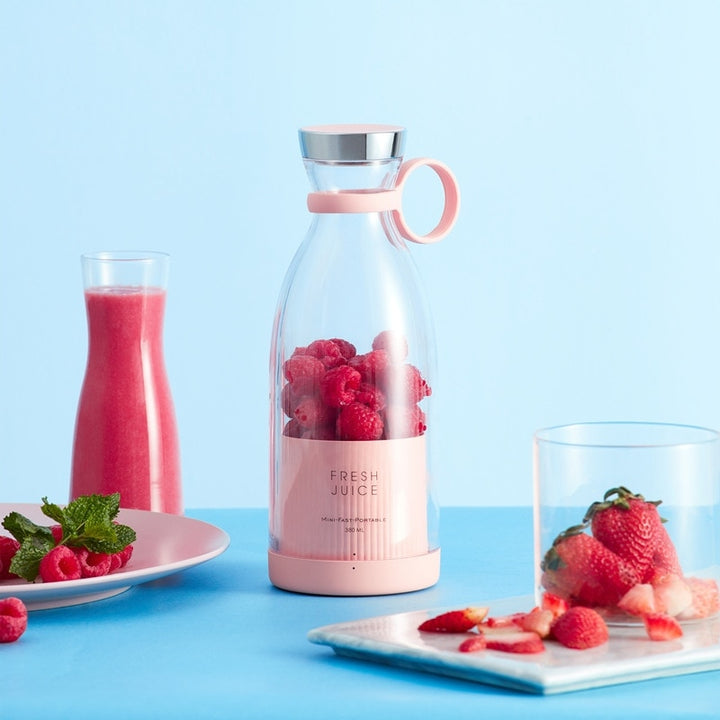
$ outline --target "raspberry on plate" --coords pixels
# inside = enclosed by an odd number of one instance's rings
[[[77,580],[81,578],[81,564],[75,552],[70,548],[63,545],[59,545],[54,548],[44,556],[40,562],[39,569],[39,573],[43,582],[52,582],[70,580]]]
[[[83,578],[104,576],[110,572],[111,566],[111,556],[108,554],[91,552],[85,548],[76,548],[75,553],[80,565],[81,575]]]
[[[20,547],[20,543],[14,538],[2,535],[0,538],[0,580],[9,579],[16,576],[9,571],[10,564],[15,554]]]

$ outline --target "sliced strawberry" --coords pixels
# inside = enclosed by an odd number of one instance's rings
[[[489,628],[495,629],[514,628],[520,628],[523,620],[527,613],[523,612],[518,612],[507,615],[497,616],[488,616],[484,624]]]
[[[602,617],[592,608],[576,606],[571,608],[553,622],[551,629],[552,636],[566,647],[574,649],[585,649],[598,646],[606,642],[609,636],[607,627]]]
[[[678,616],[681,620],[705,618],[715,614],[720,611],[720,594],[717,582],[712,579],[707,579],[695,577],[686,577],[684,579],[692,594],[692,601],[691,605],[683,610]]]
[[[675,618],[663,613],[656,613],[642,617],[649,637],[652,641],[665,641],[680,638],[683,634],[682,628]]]
[[[536,607],[525,615],[521,620],[520,627],[526,631],[534,632],[542,638],[547,638],[550,634],[550,629],[555,617],[552,611]]]
[[[552,593],[547,591],[543,593],[541,600],[541,609],[551,611],[554,617],[556,618],[566,612],[569,607],[567,600]]]
[[[498,634],[486,638],[486,645],[487,649],[511,653],[530,654],[543,652],[545,648],[543,641],[535,632],[518,631]]]
[[[677,616],[692,605],[693,599],[692,593],[688,585],[681,577],[676,574],[669,574],[657,582],[654,588],[655,603],[657,612],[666,614],[672,616]]]
[[[452,633],[459,633],[466,632],[482,622],[488,614],[488,607],[469,607],[461,610],[454,610],[446,612],[425,621],[420,625],[418,629],[425,632]]]
[[[642,583],[634,586],[622,597],[618,603],[618,607],[627,613],[637,616],[642,616],[655,613],[656,609],[655,595],[653,586],[648,583]]]
[[[472,636],[463,641],[457,649],[461,652],[475,652],[485,650],[486,646],[486,637],[481,633]]]

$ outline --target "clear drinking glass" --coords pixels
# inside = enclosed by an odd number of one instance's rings
[[[633,622],[632,618],[617,608],[613,600],[620,590],[610,589],[612,583],[606,581],[603,588],[596,588],[590,575],[585,576],[583,586],[565,561],[569,557],[552,550],[557,539],[579,534],[589,535],[611,547],[614,539],[606,540],[608,529],[593,525],[592,517],[610,503],[626,497],[623,488],[656,504],[661,529],[643,530],[645,539],[633,550],[625,540],[621,540],[622,551],[612,548],[615,553],[628,557],[634,569],[624,578],[622,586],[640,584],[667,590],[672,582],[679,604],[690,597],[676,578],[691,589],[702,586],[716,597],[720,570],[720,440],[715,430],[685,425],[632,422],[598,422],[539,429],[534,436],[534,536],[535,588],[538,601],[545,589],[592,606],[594,597],[608,618],[620,622]],[[671,613],[683,620],[699,619],[687,602],[686,607]],[[619,516],[623,523],[629,512]]]
[[[166,300],[169,257],[166,253],[152,252],[100,252],[81,256],[88,329],[88,357],[77,412],[73,450],[70,500],[84,494],[120,492],[121,507],[182,514],[180,456],[175,411],[165,366],[163,348],[163,328]]]

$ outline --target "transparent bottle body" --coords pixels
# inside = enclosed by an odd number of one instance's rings
[[[395,560],[431,552],[438,548],[438,509],[435,497],[430,445],[433,436],[432,393],[436,373],[432,322],[417,270],[407,246],[394,230],[390,212],[315,214],[309,229],[288,270],[279,299],[273,331],[270,368],[270,550],[285,555],[326,560]],[[293,382],[288,379],[287,360],[305,352],[315,341],[336,339],[351,343],[357,355],[343,362],[362,374],[358,387],[349,387],[341,400],[334,395],[335,385],[316,381],[311,392],[332,402],[355,402],[351,397],[370,385],[381,393],[370,402],[383,427],[380,436],[374,423],[372,439],[343,439],[345,406],[333,407],[324,421],[322,434],[297,424],[298,397],[288,401]],[[314,190],[364,190],[370,192],[392,187],[401,160],[383,162],[339,164],[305,161]],[[387,354],[387,365],[369,376],[361,358],[373,352],[373,343]],[[351,386],[357,378],[348,371]]]

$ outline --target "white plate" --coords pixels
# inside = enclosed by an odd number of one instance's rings
[[[131,559],[125,567],[105,576],[70,581],[28,583],[22,580],[6,580],[0,582],[0,598],[13,596],[22,599],[29,610],[54,608],[90,602],[117,595],[133,586],[163,577],[205,562],[221,554],[229,545],[229,536],[222,530],[210,524],[188,517],[138,510],[120,509],[117,520],[133,528],[137,535]],[[18,503],[12,504],[0,504],[0,521],[12,511],[17,511],[39,524],[50,525],[54,522],[42,513],[39,505]],[[7,534],[3,527],[0,532]]]
[[[662,677],[720,669],[720,618],[685,624],[683,637],[674,641],[650,641],[642,628],[610,627],[610,640],[600,647],[580,651],[566,648],[555,642],[547,641],[545,653],[530,655],[519,655],[487,650],[474,653],[460,653],[457,649],[465,635],[422,633],[416,629],[423,620],[438,614],[440,610],[403,613],[332,625],[311,630],[307,637],[311,642],[331,646],[338,654],[532,693],[551,694]],[[490,614],[499,615],[531,609],[534,599],[527,597],[479,603],[490,606]]]

